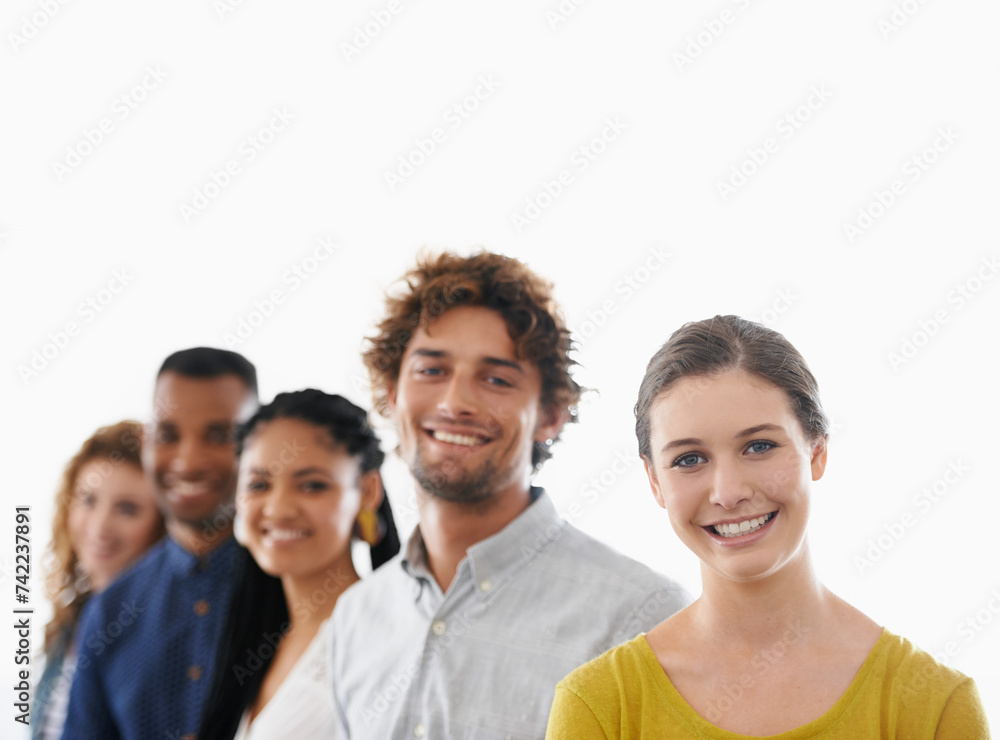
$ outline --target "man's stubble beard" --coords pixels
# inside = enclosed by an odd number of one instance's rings
[[[479,507],[488,506],[493,501],[498,479],[498,470],[492,461],[486,461],[478,470],[466,471],[460,466],[447,460],[433,468],[426,464],[418,447],[410,470],[414,478],[424,491],[440,500]],[[453,477],[454,472],[460,473],[457,478]]]

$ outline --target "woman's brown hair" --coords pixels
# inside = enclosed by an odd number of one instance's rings
[[[69,514],[80,472],[85,465],[94,459],[105,459],[111,465],[128,464],[142,470],[141,455],[142,425],[135,421],[123,421],[113,425],[100,428],[86,441],[65,468],[56,494],[51,543],[46,554],[45,594],[53,605],[53,616],[45,628],[44,643],[47,654],[58,643],[61,635],[74,627],[90,591],[87,579],[79,577],[77,570],[78,560],[72,546],[69,530]],[[163,522],[161,517],[156,539],[163,535]]]
[[[829,421],[822,408],[816,380],[798,351],[779,333],[760,324],[733,315],[717,316],[711,319],[686,324],[672,334],[668,340],[653,356],[647,366],[635,407],[636,433],[640,456],[652,461],[650,445],[650,412],[655,401],[677,381],[686,377],[708,376],[731,370],[742,370],[766,381],[785,392],[793,412],[800,422],[807,439],[816,441],[829,435]]]

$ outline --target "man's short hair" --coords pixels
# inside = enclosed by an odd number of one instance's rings
[[[229,374],[235,374],[242,380],[255,399],[258,395],[256,367],[241,354],[228,350],[206,347],[196,347],[175,352],[168,356],[163,362],[157,374],[157,379],[164,373],[170,371],[186,377],[203,379],[214,378]]]
[[[582,389],[571,377],[570,370],[576,363],[569,355],[573,348],[572,338],[552,294],[552,284],[535,274],[522,261],[481,250],[468,258],[451,252],[418,258],[417,265],[402,277],[407,287],[401,294],[387,296],[385,317],[378,326],[378,335],[369,338],[363,357],[372,385],[374,407],[381,414],[388,415],[387,398],[389,384],[398,380],[402,357],[413,334],[418,328],[424,328],[449,309],[460,306],[485,307],[498,312],[504,320],[519,359],[531,361],[540,370],[542,409],[555,408],[570,411],[569,421],[576,421],[576,408]],[[535,443],[531,461],[535,470],[552,455],[545,445]]]

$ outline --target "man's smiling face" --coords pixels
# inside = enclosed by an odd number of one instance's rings
[[[399,378],[389,389],[389,407],[399,435],[401,453],[419,485],[426,493],[447,501],[483,504],[510,490],[526,490],[530,483],[532,443],[552,438],[559,431],[559,414],[545,413],[540,404],[541,378],[536,366],[517,357],[515,345],[499,312],[484,307],[463,306],[450,309],[413,335],[403,355]]]

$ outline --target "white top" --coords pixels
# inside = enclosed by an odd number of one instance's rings
[[[77,663],[78,653],[75,641],[71,641],[71,645],[63,660],[60,673],[55,682],[50,695],[48,707],[44,715],[44,722],[39,735],[39,740],[59,740],[62,735],[69,705],[70,690]]]
[[[327,619],[322,623],[316,636],[311,642],[277,690],[251,724],[249,720],[250,707],[245,711],[233,740],[284,740],[289,737],[298,740],[325,739],[338,737],[335,723],[327,657],[331,620]]]

